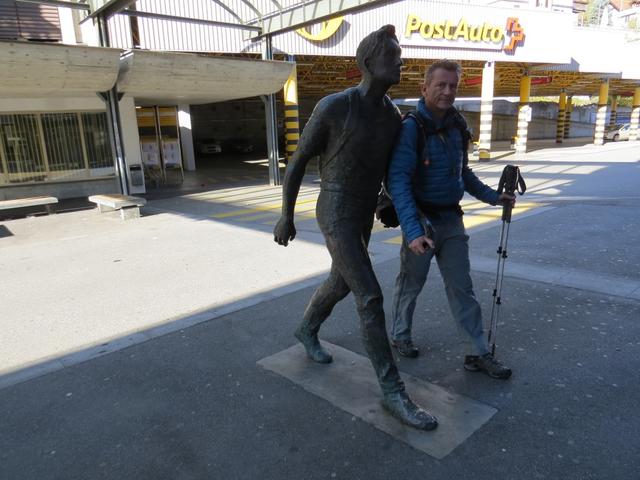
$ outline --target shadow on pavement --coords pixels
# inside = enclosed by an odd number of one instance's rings
[[[444,290],[439,285],[418,299],[414,340],[423,352],[417,360],[398,359],[400,370],[499,409],[493,419],[444,459],[438,461],[401,443],[280,376],[262,370],[255,362],[295,344],[292,334],[312,290],[308,288],[155,339],[0,391],[0,477],[13,479],[94,478],[183,479],[222,478],[387,479],[391,477],[440,479],[467,478],[472,471],[474,479],[517,478],[632,478],[640,465],[634,447],[640,420],[636,414],[637,383],[630,381],[637,369],[638,306],[575,290],[516,280],[509,282],[509,303],[504,306],[498,351],[501,358],[514,368],[514,377],[506,383],[463,371],[462,362],[466,349],[448,317]],[[340,303],[323,329],[321,338],[364,356],[352,299]],[[377,270],[384,292],[389,292],[398,269],[395,261],[380,266]],[[481,303],[486,311],[491,275],[473,275]]]

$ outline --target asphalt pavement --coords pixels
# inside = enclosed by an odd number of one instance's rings
[[[442,458],[428,454],[333,400],[336,395],[314,393],[304,378],[293,380],[264,367],[265,361],[297,344],[292,334],[317,283],[326,275],[327,262],[312,214],[300,219],[299,237],[290,247],[271,250],[272,205],[250,200],[221,205],[208,196],[155,200],[139,223],[126,223],[81,212],[69,217],[25,219],[2,224],[12,234],[0,239],[3,271],[11,271],[17,287],[4,277],[3,291],[12,291],[2,310],[3,355],[11,364],[0,378],[0,479],[389,479],[632,479],[640,477],[640,431],[638,371],[640,366],[640,254],[637,249],[640,227],[640,143],[538,150],[522,158],[474,165],[484,181],[494,182],[505,162],[517,160],[530,184],[532,204],[512,221],[496,354],[515,371],[510,381],[497,381],[461,368],[468,346],[452,322],[438,270],[434,268],[416,307],[414,339],[422,354],[416,359],[397,358],[401,374],[491,409],[487,420]],[[474,211],[470,202],[469,219],[479,220],[469,229],[474,286],[486,317],[490,311],[500,223],[491,211]],[[365,355],[352,296],[337,305],[320,336],[356,362]],[[391,293],[398,268],[396,231],[379,231],[372,247],[376,273],[385,293],[385,311],[389,312]],[[99,306],[79,306],[91,290],[80,278],[107,297]],[[140,290],[123,298],[111,285],[139,286]],[[227,293],[212,301],[212,285],[229,285]],[[131,244],[131,256],[108,245]],[[42,299],[31,285],[52,289]],[[92,259],[90,245],[109,254]],[[152,236],[168,240],[161,248],[153,246]],[[69,224],[86,226],[80,236]],[[135,312],[126,323],[121,311]],[[312,204],[314,183],[306,186]],[[67,315],[74,319],[56,331]],[[92,333],[103,324],[111,324],[99,334]],[[57,320],[46,324],[47,312]]]

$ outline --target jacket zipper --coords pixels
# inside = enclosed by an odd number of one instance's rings
[[[443,144],[446,154],[448,162],[449,160],[450,166],[450,173],[452,177],[457,179],[457,173],[456,175],[457,170],[456,165],[452,164],[451,160],[452,156],[450,151],[450,147],[449,143],[445,137],[442,133],[437,133],[438,138],[439,137]],[[447,137],[449,136],[448,134]],[[454,160],[455,162],[455,157]]]

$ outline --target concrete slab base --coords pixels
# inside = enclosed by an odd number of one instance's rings
[[[302,345],[298,344],[259,361],[258,365],[289,379],[303,388],[399,440],[437,459],[444,458],[489,420],[498,410],[492,407],[407,374],[402,375],[411,398],[436,416],[439,422],[438,428],[430,432],[420,431],[403,425],[384,411],[380,403],[381,393],[375,374],[368,358],[327,342],[322,343],[334,357],[333,363],[326,365],[318,364],[308,359]]]

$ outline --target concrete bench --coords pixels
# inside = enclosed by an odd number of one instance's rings
[[[51,205],[59,203],[57,197],[47,196],[38,196],[36,197],[31,197],[18,199],[4,200],[0,200],[0,210],[5,210],[45,205],[48,214],[55,213],[55,212]]]
[[[88,197],[89,201],[97,204],[100,213],[111,211],[119,210],[122,219],[124,220],[136,218],[140,218],[140,208],[146,204],[146,199],[138,197],[115,194],[104,194],[102,195],[95,195]]]

